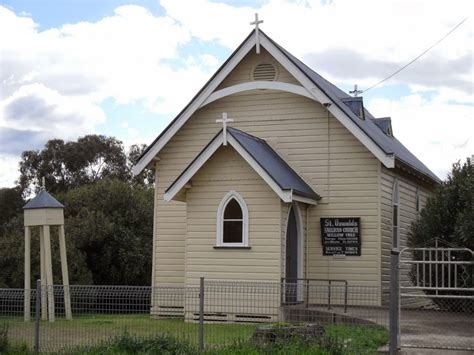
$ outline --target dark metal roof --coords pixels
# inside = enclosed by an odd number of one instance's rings
[[[393,136],[393,133],[391,123],[391,118],[389,117],[382,117],[384,118],[380,118],[372,119],[375,124],[387,135]]]
[[[23,208],[24,209],[31,209],[52,208],[64,208],[64,205],[63,205],[53,197],[45,190],[41,190],[37,196],[36,196],[26,204]]]
[[[320,199],[319,195],[313,191],[311,187],[281,158],[265,141],[237,129],[229,127],[227,132],[234,137],[238,142],[252,157],[270,176],[279,186],[283,190],[293,190],[293,194],[314,199]]]
[[[363,104],[363,98],[361,97],[352,97],[348,98],[343,98],[341,99],[344,104],[350,108],[352,112],[362,119],[365,119],[365,112]]]
[[[343,103],[343,99],[347,99],[351,97],[350,95],[341,90],[318,74],[297,58],[291,54],[261,31],[274,45],[278,47],[287,58],[296,66],[348,116],[368,137],[387,154],[394,154],[395,158],[409,166],[413,169],[427,176],[436,182],[440,182],[440,179],[401,143],[396,138],[385,135],[373,121],[374,118],[368,110],[364,109],[365,117],[370,119],[361,120],[346,104]]]

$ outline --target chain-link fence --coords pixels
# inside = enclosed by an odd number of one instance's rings
[[[349,285],[336,282],[299,280],[295,282],[233,282],[202,280],[200,285],[185,287],[165,287],[161,288],[116,286],[55,286],[51,289],[42,288],[38,290],[0,289],[0,338],[3,330],[7,335],[9,344],[43,352],[70,352],[76,349],[92,347],[124,334],[143,338],[166,335],[193,345],[197,349],[205,350],[239,342],[270,342],[296,334],[303,334],[305,339],[326,334],[339,339],[351,353],[366,353],[368,349],[360,334],[370,332],[382,343],[387,341],[388,310],[378,306],[380,299],[379,287]],[[66,319],[65,300],[66,295],[70,296],[72,319]],[[30,298],[30,309],[25,312],[25,295]],[[52,301],[54,305],[54,322],[48,310]]]

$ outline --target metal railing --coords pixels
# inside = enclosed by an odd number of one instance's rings
[[[282,286],[282,305],[289,302],[285,302],[289,292],[292,296],[296,298],[296,302],[298,302],[300,290],[301,286],[305,291],[305,297],[302,299],[307,309],[310,305],[310,296],[312,287],[315,286],[321,289],[321,284],[327,284],[327,301],[326,306],[329,311],[333,305],[331,303],[334,292],[334,287],[336,287],[337,291],[341,290],[341,284],[343,288],[344,312],[347,313],[348,293],[348,280],[328,279],[289,278],[281,278]]]

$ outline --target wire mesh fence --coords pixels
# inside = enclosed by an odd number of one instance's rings
[[[40,290],[0,289],[0,337],[6,333],[10,344],[24,346],[33,351],[36,343],[40,352],[70,352],[74,349],[88,349],[125,333],[142,338],[165,335],[190,344],[197,349],[212,349],[237,342],[275,341],[277,337],[287,337],[295,332],[300,334],[303,328],[304,336],[319,336],[323,333],[334,335],[341,338],[352,353],[366,353],[367,341],[354,341],[359,334],[373,334],[384,342],[388,340],[389,313],[384,304],[380,287],[350,284],[325,280],[284,280],[280,282],[237,282],[205,280],[202,286],[173,287],[79,286],[44,288]],[[417,293],[403,293],[401,297],[401,342],[403,346],[450,348],[455,349],[474,350],[473,334],[474,322],[472,307],[473,298],[434,298],[418,289]],[[71,321],[66,319],[65,295],[70,295],[72,315]],[[54,322],[50,321],[49,305],[51,300],[54,305]],[[25,302],[25,295],[30,302]]]
[[[214,349],[224,345],[239,342],[272,341],[281,334],[285,337],[299,327],[304,327],[306,336],[309,328],[315,334],[325,327],[325,332],[339,334],[343,337],[351,338],[350,332],[359,327],[370,327],[384,333],[388,322],[386,309],[377,306],[380,300],[380,290],[376,287],[348,285],[344,283],[312,282],[232,282],[207,280],[200,286],[177,287],[81,286],[55,286],[49,289],[42,287],[40,291],[17,289],[0,289],[0,333],[3,326],[7,331],[10,344],[25,346],[33,351],[37,345],[39,352],[70,352],[75,349],[93,347],[125,333],[142,338],[168,335],[202,349]],[[66,319],[65,298],[70,295],[72,319]],[[29,307],[25,313],[25,295],[30,298]],[[54,307],[54,322],[49,311],[52,303]],[[355,352],[357,344],[349,344]],[[362,348],[356,352],[364,353]]]

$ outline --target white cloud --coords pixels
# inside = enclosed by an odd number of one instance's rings
[[[22,86],[9,97],[0,102],[0,127],[17,128],[26,128],[33,131],[44,132],[46,137],[51,138],[55,135],[59,135],[65,138],[75,138],[79,135],[94,131],[96,125],[105,121],[105,115],[101,108],[82,97],[78,97],[64,96],[57,92],[41,84],[31,84]]]
[[[463,161],[474,153],[474,110],[473,106],[447,104],[440,96],[428,101],[416,93],[396,101],[381,98],[372,100],[369,109],[376,117],[382,117],[390,113],[395,136],[440,177],[444,178],[453,163],[459,160]]]
[[[18,158],[14,156],[8,155],[0,154],[0,187],[14,187],[14,181],[18,179],[19,175],[18,162]]]
[[[326,72],[339,81],[344,81],[357,79],[358,83],[367,83],[365,87],[385,77],[412,59],[448,32],[473,9],[470,0],[456,0],[448,2],[424,0],[394,1],[366,0],[337,0],[325,2],[317,0],[308,1],[270,0],[254,8],[246,7],[233,8],[229,5],[221,4],[205,0],[188,1],[184,0],[162,0],[161,2],[168,14],[178,21],[194,35],[205,40],[214,40],[233,49],[252,28],[248,23],[253,19],[253,13],[257,11],[264,22],[260,27],[281,45],[300,58],[324,57],[327,65],[332,71]],[[404,80],[395,79],[395,82],[406,82],[414,84],[426,82],[430,75],[438,74],[437,80],[431,80],[431,87],[447,86],[451,83],[445,78],[453,76],[466,82],[472,82],[472,33],[472,19],[471,18],[429,53],[429,63],[415,64],[404,75]],[[465,58],[462,68],[454,67],[460,58]],[[347,53],[342,59],[337,52],[342,49]],[[195,13],[206,13],[205,20]],[[352,72],[351,78],[347,76],[348,66]],[[320,64],[318,60],[311,61],[307,64]]]
[[[24,149],[54,135],[69,138],[94,131],[96,124],[106,119],[100,105],[107,97],[118,104],[139,103],[146,110],[174,116],[209,78],[218,66],[217,53],[212,52],[216,43],[233,50],[250,31],[255,11],[265,22],[260,26],[264,31],[295,55],[306,60],[337,83],[357,83],[364,89],[412,58],[443,35],[471,11],[471,1],[455,0],[447,2],[425,0],[395,1],[364,0],[304,1],[280,0],[255,1],[255,6],[234,6],[207,0],[160,0],[166,15],[156,16],[142,6],[130,5],[118,7],[112,15],[95,22],[81,22],[40,31],[32,18],[0,6],[0,128],[4,128],[3,137],[11,138],[18,134],[32,137]],[[398,137],[435,170],[440,163],[436,157],[442,155],[444,164],[452,164],[452,158],[466,152],[450,147],[463,137],[440,138],[444,147],[438,155],[420,146],[426,140],[406,134],[405,113],[413,124],[422,126],[429,121],[442,132],[448,124],[439,113],[453,113],[462,117],[471,112],[468,105],[450,105],[450,103],[473,103],[472,79],[472,53],[472,18],[422,59],[385,86],[395,83],[408,85],[414,95],[399,102],[375,99],[370,106],[382,116],[392,115]],[[19,100],[30,103],[31,109],[28,116],[12,109]],[[200,54],[190,55],[186,46],[196,40],[205,48]],[[126,137],[118,137],[131,142],[140,134],[129,126]],[[427,91],[436,98],[430,101],[421,98]],[[349,54],[342,59],[337,53],[342,49]],[[51,114],[48,121],[43,120],[46,111]],[[469,125],[469,118],[463,118],[462,124]],[[472,139],[465,149],[472,149]],[[31,116],[34,108],[37,116]]]

